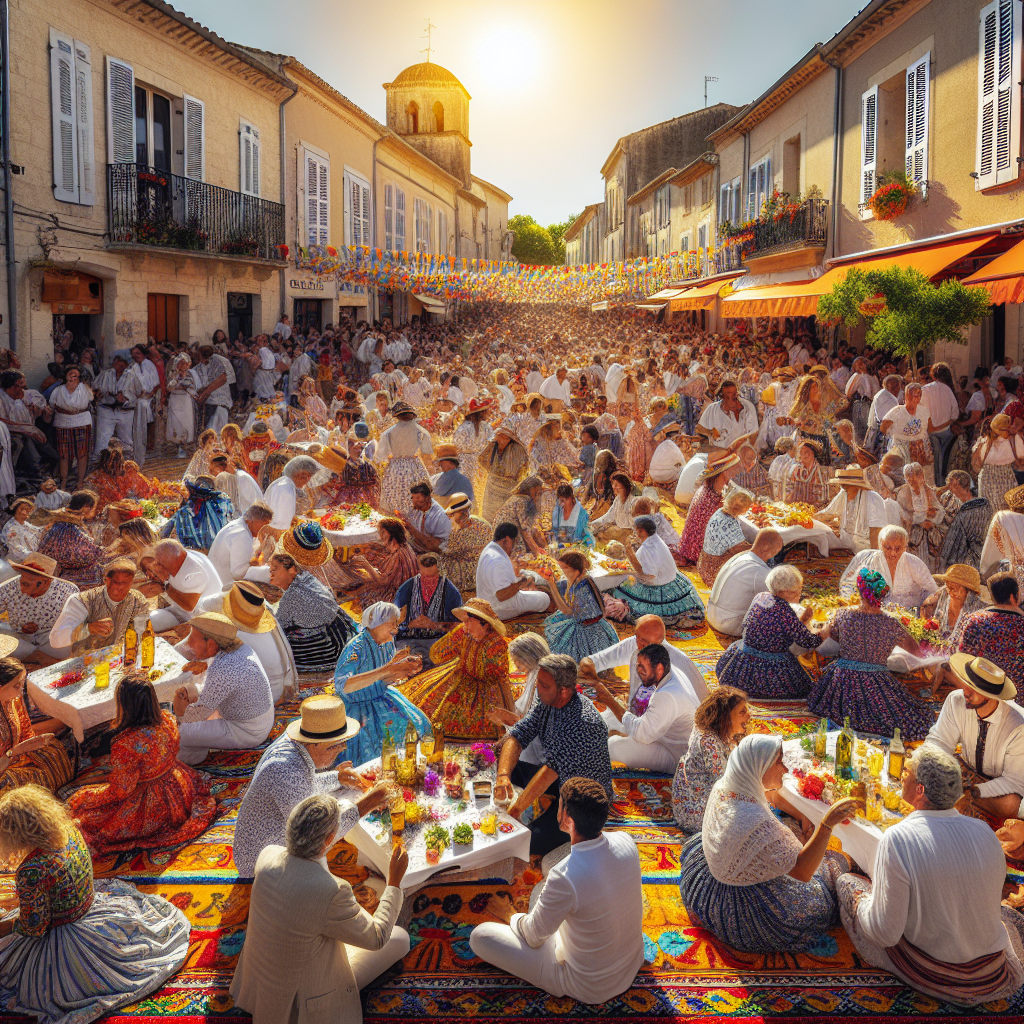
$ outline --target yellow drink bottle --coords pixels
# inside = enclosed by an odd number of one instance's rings
[[[155,635],[150,621],[147,617],[147,623],[141,641],[141,667],[148,670],[153,667],[155,659]]]

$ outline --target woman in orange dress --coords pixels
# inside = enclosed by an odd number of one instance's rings
[[[101,452],[97,468],[86,478],[85,487],[100,496],[97,511],[101,511],[108,504],[114,503],[123,498],[148,499],[157,496],[160,489],[141,472],[140,468],[134,461],[125,459],[123,451],[117,439],[112,439],[109,446]]]
[[[396,688],[434,722],[441,721],[446,738],[462,741],[494,740],[504,733],[502,728],[488,721],[487,713],[499,709],[515,711],[515,702],[510,688],[508,644],[505,625],[494,612],[489,602],[481,598],[473,598],[452,613],[464,623],[435,642],[430,650],[430,659],[438,666],[416,676]]]
[[[156,692],[144,671],[132,671],[121,678],[116,690],[117,720],[111,745],[109,782],[82,787],[67,799],[69,810],[94,854],[129,850],[179,847],[193,841],[211,825],[218,809],[208,781],[194,769],[178,761],[179,733],[174,716],[160,708]]]

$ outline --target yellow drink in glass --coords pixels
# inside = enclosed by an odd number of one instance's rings
[[[425,734],[420,740],[420,753],[424,758],[429,759],[433,753],[434,745],[434,739],[432,734]]]
[[[110,664],[105,660],[101,660],[95,664],[94,670],[95,684],[95,689],[100,690],[108,688],[110,683]]]
[[[884,761],[884,751],[879,747],[872,745],[869,751],[867,760],[869,773],[872,778],[879,779]]]
[[[481,817],[481,832],[488,835],[495,835],[497,827],[497,812],[493,809],[489,809],[484,811]]]

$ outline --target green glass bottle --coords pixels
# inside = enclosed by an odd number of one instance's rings
[[[835,761],[837,777],[850,778],[852,766],[853,738],[849,717],[845,716],[843,728],[838,737],[836,744]]]

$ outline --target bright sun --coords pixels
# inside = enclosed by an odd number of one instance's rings
[[[489,28],[481,32],[473,47],[480,74],[492,79],[499,74],[504,92],[517,91],[527,88],[533,84],[541,64],[540,42],[536,34],[521,24],[509,21]]]

